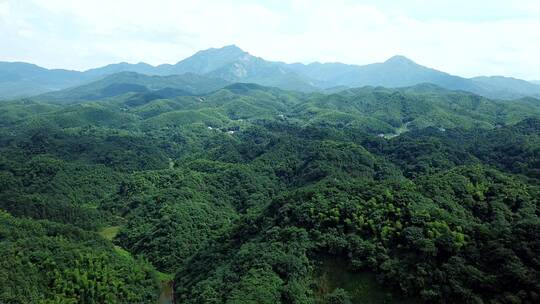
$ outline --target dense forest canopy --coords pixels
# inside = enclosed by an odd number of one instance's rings
[[[229,84],[193,75],[184,75],[176,88],[155,78],[124,75],[106,78],[98,85],[81,87],[38,98],[0,102],[0,303],[156,303],[161,283],[172,280],[176,303],[494,303],[538,303],[540,299],[540,101],[532,98],[509,101],[493,100],[470,93],[446,90],[429,84],[399,89],[367,87],[330,93],[300,93],[244,83]]]

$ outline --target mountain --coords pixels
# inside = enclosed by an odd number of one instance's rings
[[[509,96],[522,97],[527,96],[540,97],[540,85],[535,83],[509,77],[495,76],[487,77],[484,76],[480,77],[476,77],[471,79],[486,92],[491,92],[491,94],[501,96]]]
[[[423,83],[430,83],[447,89],[467,91],[490,98],[511,99],[526,97],[540,97],[540,85],[515,78],[497,76],[487,77],[464,78],[423,66],[403,56],[395,56],[383,62],[364,65],[351,65],[340,63],[316,63],[306,64],[296,63],[290,64],[265,60],[259,57],[254,56],[234,45],[230,45],[220,48],[213,48],[201,51],[175,64],[165,64],[154,66],[144,63],[133,64],[125,63],[113,64],[83,72],[60,70],[49,70],[33,65],[21,63],[0,63],[0,98],[10,98],[33,95],[50,91],[63,89],[97,80],[106,76],[122,72],[133,72],[141,74],[159,76],[178,75],[189,73],[222,79],[229,82],[257,83],[261,85],[305,92],[321,91],[334,92],[340,89],[367,86],[381,86],[391,88],[412,86]]]
[[[333,78],[324,80],[335,85],[343,85],[352,87],[367,86],[402,87],[415,85],[422,83],[432,83],[450,89],[471,89],[471,84],[465,79],[422,66],[403,56],[395,56],[382,63],[377,63],[360,66],[348,66],[340,69],[341,73],[335,72]]]
[[[253,56],[234,45],[231,45],[220,48],[212,48],[200,51],[193,55],[181,61],[174,65],[161,65],[156,68],[160,74],[181,74],[191,72],[191,73],[202,74],[210,73],[223,67],[235,62],[247,61],[251,59]]]
[[[231,63],[251,57],[248,53],[233,45],[218,48],[212,48],[205,50],[199,51],[195,54],[175,64],[165,64],[154,66],[144,63],[132,64],[124,62],[115,64],[111,64],[103,67],[87,70],[86,73],[97,76],[107,75],[122,72],[133,72],[150,75],[177,75],[186,73],[203,74],[209,73]]]
[[[158,76],[152,76],[131,72],[120,72],[81,86],[43,94],[34,99],[53,102],[68,103],[96,100],[113,97],[125,94],[132,93],[145,94],[145,99],[171,98],[177,96],[202,94],[217,90],[229,84],[226,80],[189,73],[180,75]]]
[[[267,61],[261,58],[253,56],[234,45],[230,45],[220,48],[212,48],[200,51],[193,55],[173,65],[169,64],[165,64],[154,67],[143,63],[135,64],[124,63],[109,65],[102,68],[90,70],[86,72],[94,76],[100,76],[114,73],[127,71],[150,75],[179,75],[187,73],[199,74],[222,79],[232,82],[256,83],[261,85],[278,87],[284,89],[303,91],[314,91],[318,89],[311,79],[293,71],[285,64]]]
[[[102,67],[88,70],[83,74],[85,74],[92,78],[96,78],[117,73],[124,72],[134,72],[142,74],[153,75],[155,74],[155,67],[151,65],[144,63],[132,64],[124,62],[116,64],[112,64]]]
[[[447,89],[468,91],[473,93],[492,98],[513,99],[528,96],[540,97],[540,86],[526,81],[513,78],[497,76],[489,77],[478,77],[469,79],[456,76],[420,65],[403,56],[395,56],[382,63],[377,63],[359,66],[336,63],[314,63],[306,65],[296,64],[290,65],[295,71],[332,86],[358,87],[365,86],[381,86],[390,88],[411,86],[422,83],[431,83]]]
[[[291,90],[308,91],[313,91],[317,89],[312,80],[287,68],[287,65],[280,63],[267,61],[261,58],[253,56],[234,45],[230,45],[217,49],[214,48],[198,52],[194,55],[173,65],[163,65],[156,67],[157,74],[164,75],[189,73],[203,74],[233,82],[249,82],[256,83],[267,86],[273,86]]]
[[[88,77],[83,73],[76,71],[57,69],[46,69],[33,64],[18,62],[0,62],[0,99],[17,98],[17,97],[34,95],[50,91],[62,89],[72,86],[78,85],[88,80]]]

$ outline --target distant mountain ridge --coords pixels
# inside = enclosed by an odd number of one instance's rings
[[[105,77],[96,81],[76,87],[47,93],[36,96],[35,99],[62,103],[72,103],[82,101],[92,101],[132,93],[144,94],[143,98],[147,100],[153,99],[170,98],[178,96],[185,96],[202,94],[214,91],[229,85],[231,83],[219,78],[213,78],[201,75],[191,73],[187,73],[179,75],[169,75],[165,76],[147,75],[134,72],[120,72]]]
[[[76,71],[57,69],[48,69],[32,64],[21,62],[0,62],[0,98],[13,98],[29,96],[79,85],[92,80],[92,78],[80,72]]]
[[[230,45],[220,48],[213,48],[201,51],[175,64],[165,64],[154,66],[144,63],[133,64],[125,63],[112,64],[82,72],[63,70],[48,70],[34,65],[23,63],[0,63],[0,98],[12,98],[35,95],[46,92],[63,89],[91,82],[116,73],[131,72],[154,76],[180,75],[188,73],[214,78],[219,78],[231,83],[236,82],[252,83],[284,89],[307,92],[343,89],[347,88],[367,86],[379,86],[392,88],[412,86],[423,83],[430,83],[447,89],[467,91],[490,98],[511,99],[526,97],[540,97],[540,84],[513,78],[500,76],[467,78],[456,76],[420,65],[403,56],[395,56],[384,62],[365,65],[352,65],[340,63],[315,63],[307,64],[295,63],[291,64],[270,61],[254,56],[234,45]]]

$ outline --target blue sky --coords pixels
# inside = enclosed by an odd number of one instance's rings
[[[142,61],[153,64],[174,63],[201,49],[235,44],[254,55],[267,59],[289,62],[342,62],[354,64],[363,64],[382,61],[396,54],[404,55],[421,64],[462,76],[501,75],[540,80],[540,0],[490,1],[435,0],[383,1],[324,0],[258,1],[236,0],[224,1],[210,0],[188,1],[166,0],[141,1],[135,0],[0,0],[0,61],[26,61],[52,68],[86,69],[110,63],[124,61],[136,63]]]

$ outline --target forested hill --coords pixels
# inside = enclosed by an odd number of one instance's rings
[[[189,73],[180,75],[160,76],[152,76],[131,72],[122,72],[107,76],[102,79],[80,86],[39,95],[35,99],[48,102],[67,103],[73,103],[87,101],[93,101],[113,97],[127,93],[139,93],[147,98],[151,96],[155,98],[169,98],[184,95],[194,95],[203,94],[217,90],[229,84],[227,81],[217,78],[213,78]]]
[[[207,76],[172,76],[169,84],[159,77],[125,73],[84,86],[36,98],[0,102],[0,303],[157,303],[161,284],[173,281],[176,303],[329,303],[537,303],[540,299],[540,101],[533,98],[501,101],[427,84],[396,89],[365,87],[327,94],[294,92],[255,84],[222,82]]]

